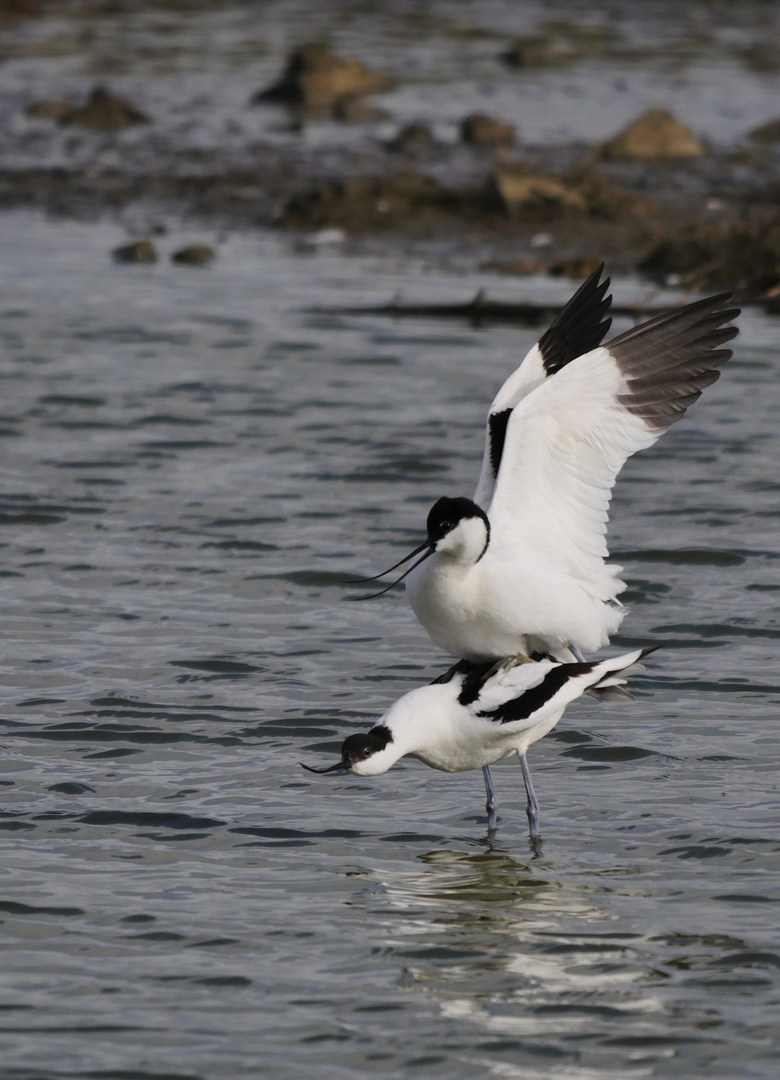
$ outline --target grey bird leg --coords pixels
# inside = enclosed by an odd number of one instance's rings
[[[539,836],[539,807],[532,783],[525,753],[517,750],[523,775],[527,796],[527,804],[526,811],[528,819],[530,836],[532,841],[536,841]]]
[[[578,662],[582,663],[586,662],[584,657],[580,650],[574,646],[570,644],[569,647],[570,650]]]
[[[494,788],[490,771],[489,766],[484,766],[482,770],[485,786],[487,799],[486,804],[486,810],[488,818],[488,827],[491,831],[496,825],[496,801]]]

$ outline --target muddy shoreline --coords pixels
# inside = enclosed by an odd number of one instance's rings
[[[141,5],[143,16],[121,6],[13,5],[4,25],[15,47],[5,57],[7,111],[0,137],[0,209],[22,207],[82,218],[116,214],[134,238],[185,222],[205,229],[274,228],[345,243],[366,241],[401,248],[407,242],[456,247],[462,260],[508,273],[553,273],[581,277],[596,260],[606,259],[612,268],[694,291],[726,288],[773,311],[780,301],[780,131],[767,122],[728,147],[700,137],[665,110],[650,109],[609,140],[532,143],[505,117],[473,111],[446,129],[423,84],[415,122],[402,123],[403,95],[412,92],[399,74],[377,69],[370,47],[358,58],[321,43],[270,50],[236,82],[232,102],[221,101],[213,80],[208,95],[188,96],[168,77],[144,84],[138,69],[162,25],[197,53],[197,27],[232,26],[232,49],[258,17],[248,5],[200,3],[183,12],[160,4]],[[495,98],[544,78],[579,79],[584,93],[594,92],[587,62],[626,62],[614,36],[599,36],[585,19],[580,37],[572,32],[511,38],[472,59],[473,70],[490,72]],[[138,54],[116,80],[87,80],[101,36],[134,32]],[[74,69],[47,56],[44,44],[78,19],[95,38]],[[455,48],[434,31],[432,40],[445,58]],[[219,73],[230,60],[225,44],[215,62]],[[760,20],[752,25],[755,42],[764,37]],[[737,50],[744,64],[749,51],[744,37]],[[777,72],[769,64],[763,77],[772,80]]]
[[[613,268],[638,273],[655,282],[695,289],[729,288],[743,299],[773,306],[780,281],[780,208],[774,179],[760,185],[717,182],[688,194],[680,190],[691,174],[676,177],[668,168],[660,186],[657,167],[635,168],[632,187],[617,184],[601,170],[589,169],[563,175],[561,182],[582,195],[581,205],[567,206],[554,199],[542,199],[509,213],[491,189],[491,173],[486,170],[482,183],[450,188],[424,172],[403,169],[323,178],[280,155],[267,155],[262,169],[224,168],[217,174],[177,175],[175,170],[138,175],[108,168],[0,169],[0,209],[24,207],[82,219],[103,215],[132,215],[136,220],[170,227],[182,222],[210,229],[277,228],[317,238],[324,230],[355,238],[374,237],[402,248],[404,241],[445,241],[456,233],[461,256],[508,274],[549,273],[580,277],[596,259],[607,259]],[[661,194],[651,198],[643,193],[648,187]]]

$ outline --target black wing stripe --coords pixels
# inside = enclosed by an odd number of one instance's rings
[[[557,316],[538,343],[547,376],[554,374],[573,360],[599,346],[611,326],[611,319],[605,317],[612,301],[610,296],[605,296],[610,284],[609,277],[599,284],[599,279],[604,268],[603,262],[587,279]]]
[[[502,457],[508,424],[512,412],[511,408],[490,415],[488,422],[489,452],[490,462],[493,478],[497,477]]]
[[[612,340],[606,347],[629,384],[626,392],[618,396],[618,401],[630,412],[640,417],[653,429],[662,431],[681,418],[687,408],[697,400],[703,390],[719,378],[719,368],[732,356],[732,350],[718,348],[738,334],[737,328],[728,324],[740,313],[739,309],[724,306],[730,299],[730,294],[720,294],[658,317]]]
[[[462,676],[458,700],[461,705],[468,706],[477,700],[486,681],[496,671],[496,662],[492,660],[481,662],[474,662],[464,659],[460,659],[445,672],[432,681],[431,685],[450,683],[457,676]]]
[[[461,674],[466,675],[470,672],[474,665],[470,661],[462,659],[458,661],[442,674],[432,680],[430,685],[445,684],[450,682],[456,675]]]
[[[471,671],[465,675],[459,695],[458,700],[461,705],[468,706],[478,699],[480,693],[487,679],[496,669],[495,661],[490,660],[484,662],[471,664]]]
[[[492,710],[480,712],[478,716],[503,724],[526,719],[539,710],[557,694],[560,689],[575,675],[588,673],[594,669],[596,662],[564,664],[550,670],[541,682],[518,697],[510,700]]]

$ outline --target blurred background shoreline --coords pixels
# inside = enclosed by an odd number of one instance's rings
[[[780,13],[770,1],[613,4],[600,8],[574,2],[538,3],[275,3],[6,0],[0,24],[0,208],[29,207],[82,219],[108,215],[122,224],[130,242],[154,242],[154,234],[187,221],[215,234],[232,229],[280,229],[320,243],[353,245],[356,250],[418,250],[440,263],[457,258],[467,268],[583,277],[604,256],[612,268],[690,290],[727,288],[774,311],[780,295]]]

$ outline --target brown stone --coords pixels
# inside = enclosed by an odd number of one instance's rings
[[[575,256],[550,262],[546,268],[546,273],[551,276],[561,276],[576,280],[586,278],[602,265],[604,260],[599,256]]]
[[[509,48],[501,55],[501,59],[511,67],[535,67],[562,64],[576,59],[577,55],[570,43],[559,40],[537,36],[526,36],[515,39]]]
[[[333,114],[336,119],[349,123],[384,121],[390,118],[390,114],[385,110],[366,104],[358,97],[351,96],[337,101],[333,108]]]
[[[96,86],[92,91],[86,106],[73,108],[60,117],[60,124],[77,125],[104,131],[114,130],[133,125],[149,123],[149,118],[124,98],[112,94],[103,86]]]
[[[572,63],[585,58],[600,58],[616,53],[624,57],[636,52],[620,39],[614,24],[593,25],[579,20],[573,22],[563,21],[549,23],[546,32],[522,36],[514,39],[507,50],[499,56],[508,66],[521,68],[562,65]]]
[[[201,267],[208,265],[215,259],[216,253],[213,248],[207,245],[200,245],[196,244],[187,246],[175,252],[171,256],[171,261],[178,264]]]
[[[6,17],[13,18],[36,15],[40,13],[42,6],[42,0],[0,0],[0,18]]]
[[[388,89],[393,85],[393,81],[385,75],[370,69],[357,59],[338,57],[326,44],[312,43],[294,49],[278,82],[255,96],[252,102],[276,101],[318,108],[331,108],[341,99],[368,94]]]
[[[62,99],[53,99],[30,103],[25,110],[27,116],[34,119],[43,119],[56,121],[61,119],[73,111],[74,107],[72,102]]]
[[[460,137],[463,142],[470,145],[487,146],[506,146],[513,145],[515,141],[515,130],[512,125],[502,120],[493,118],[484,114],[475,113],[466,117],[460,124]]]
[[[417,122],[409,124],[402,128],[396,136],[386,144],[388,149],[401,153],[413,153],[419,150],[431,147],[436,143],[433,134],[428,124]]]
[[[489,262],[484,265],[484,269],[510,276],[529,276],[542,272],[544,264],[542,260],[534,259],[523,259],[509,261]]]
[[[622,159],[687,158],[702,156],[705,148],[686,127],[665,110],[652,109],[630,124],[614,138],[603,146],[603,156],[613,160]]]
[[[561,276],[577,280],[586,278],[602,264],[603,260],[600,256],[575,256],[553,260],[545,259],[529,259],[509,262],[489,264],[488,268],[503,274],[525,276],[536,274],[544,274],[555,277]]]
[[[743,50],[740,54],[741,59],[750,69],[759,74],[772,74],[780,70],[780,52],[776,45],[754,45]]]
[[[520,173],[505,169],[498,169],[489,180],[491,194],[497,197],[506,213],[511,214],[534,204],[554,204],[561,208],[583,211],[587,209],[586,199],[578,189],[555,178],[538,174]]]
[[[780,142],[780,117],[767,123],[751,131],[749,137],[756,142],[765,143],[771,143]]]
[[[123,263],[153,263],[157,261],[157,253],[151,241],[147,240],[142,240],[125,245],[120,246],[112,251],[112,256],[115,261]]]
[[[383,177],[357,177],[341,181],[327,180],[308,190],[293,196],[287,203],[277,218],[279,224],[298,228],[317,229],[331,227],[345,228],[352,232],[370,229],[382,229],[403,227],[414,221],[430,220],[432,215],[442,212],[450,212],[458,203],[458,196],[446,189],[432,178],[413,172],[400,172],[395,175]]]

